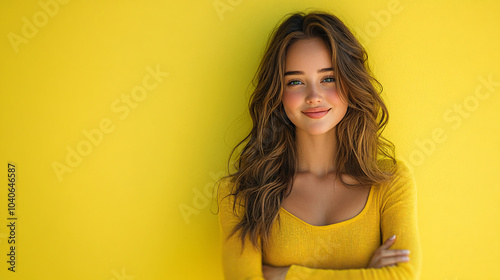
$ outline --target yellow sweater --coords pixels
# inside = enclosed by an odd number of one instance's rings
[[[336,279],[420,279],[420,271],[422,262],[420,241],[417,220],[417,193],[415,181],[412,173],[404,163],[398,160],[397,176],[392,182],[378,186],[372,186],[364,208],[356,217],[333,224],[322,226],[315,226],[305,222],[284,209],[280,208],[281,227],[275,222],[272,227],[269,249],[265,252],[252,248],[248,235],[241,255],[241,240],[238,232],[227,241],[226,237],[242,216],[243,207],[238,210],[238,217],[233,214],[232,208],[233,195],[221,200],[228,192],[228,186],[222,184],[218,194],[220,208],[219,217],[222,245],[222,262],[225,278],[229,280],[248,279],[263,279],[262,264],[277,266],[290,266],[285,279]],[[395,267],[366,268],[375,250],[392,235],[396,235],[396,242],[388,249],[410,249],[410,261],[398,263]]]

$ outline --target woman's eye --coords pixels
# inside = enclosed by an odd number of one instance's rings
[[[303,84],[301,81],[297,80],[293,80],[289,82],[288,81],[287,85],[292,86],[300,85]],[[333,83],[335,82],[335,78],[333,77],[328,77],[322,80],[325,82],[328,83]]]
[[[294,81],[291,81],[287,84],[289,85],[293,85],[291,86],[296,85],[297,85],[301,84],[301,82],[297,80],[293,80]]]
[[[335,82],[335,78],[333,77],[328,77],[323,80],[328,83]]]

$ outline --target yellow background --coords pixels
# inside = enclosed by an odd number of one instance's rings
[[[500,162],[500,1],[395,1],[250,1],[246,0],[166,1],[21,1],[7,0],[0,3],[0,126],[0,177],[7,178],[7,162],[15,162],[17,167],[16,234],[16,273],[7,271],[7,179],[0,191],[0,279],[222,279],[219,231],[215,204],[209,204],[211,184],[224,173],[230,150],[251,128],[246,105],[251,89],[249,84],[259,62],[270,31],[286,13],[309,8],[320,8],[338,15],[356,32],[368,50],[371,68],[384,87],[383,95],[390,109],[390,119],[385,135],[396,144],[398,157],[410,164],[418,184],[418,214],[423,250],[422,279],[500,279],[500,218]],[[84,151],[86,155],[59,179],[53,167],[54,162],[67,165],[68,149]],[[104,121],[113,128],[91,147],[83,131],[96,131]],[[129,105],[120,99],[137,93],[144,80],[157,86]],[[149,79],[147,67],[169,73],[157,80]],[[482,78],[494,81],[489,89],[481,82]],[[130,109],[128,116],[112,105]],[[191,209],[190,215],[183,215],[181,209]]]

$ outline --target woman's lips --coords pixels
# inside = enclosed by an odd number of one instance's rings
[[[331,109],[331,108],[324,111],[314,112],[304,112],[302,113],[309,117],[311,118],[318,119],[326,115]]]

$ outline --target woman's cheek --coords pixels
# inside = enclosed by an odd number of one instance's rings
[[[303,98],[302,94],[298,91],[287,90],[289,91],[284,91],[283,100],[284,106],[289,108],[293,110],[294,108],[301,107],[301,105]]]
[[[334,104],[338,104],[343,103],[340,96],[335,86],[335,88],[333,88],[328,91],[329,101]]]

